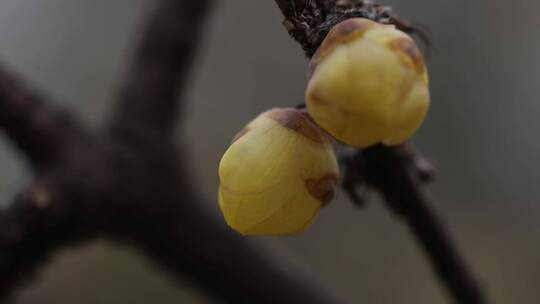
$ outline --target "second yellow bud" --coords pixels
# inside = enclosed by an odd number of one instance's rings
[[[310,80],[306,92],[306,100],[308,111],[316,122],[336,138],[354,147],[365,147],[379,143],[390,145],[400,144],[410,138],[420,126],[426,115],[430,101],[428,86],[428,75],[422,55],[413,41],[408,35],[398,30],[392,25],[383,25],[363,18],[353,18],[336,25],[330,32],[312,59]]]

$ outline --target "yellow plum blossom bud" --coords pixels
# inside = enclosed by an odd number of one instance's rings
[[[411,137],[420,126],[426,116],[430,101],[427,69],[422,55],[415,43],[408,35],[391,25],[385,25],[361,18],[352,18],[339,23],[330,31],[310,62],[310,78],[306,93],[306,100],[308,112],[318,124],[336,138],[345,143],[357,147],[365,147],[379,143],[394,145],[402,143]]]
[[[219,203],[226,222],[235,230],[244,235],[269,235],[298,233],[302,231],[311,224],[321,207],[331,200],[338,182],[338,165],[329,136],[312,122],[306,112],[294,109],[273,109],[263,113],[253,120],[238,134],[222,158],[219,167],[220,186],[219,193]]]

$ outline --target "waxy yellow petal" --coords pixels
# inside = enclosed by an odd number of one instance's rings
[[[335,26],[312,59],[310,66],[310,79],[306,92],[307,109],[317,124],[339,140],[356,147],[366,147],[379,143],[394,145],[402,143],[411,137],[424,121],[430,102],[427,71],[422,55],[411,38],[391,25],[384,25],[360,18],[352,18]]]
[[[313,221],[322,205],[329,201],[337,185],[338,175],[338,167],[332,146],[327,135],[312,122],[305,113],[294,109],[275,109],[262,114],[250,123],[240,132],[222,158],[219,169],[220,183],[219,195],[220,207],[228,225],[240,233],[247,235],[265,235],[297,233],[303,230]]]

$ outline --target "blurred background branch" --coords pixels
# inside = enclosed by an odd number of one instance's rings
[[[36,168],[43,167],[62,160],[62,154],[70,150],[70,147],[80,143],[85,138],[83,130],[75,124],[68,115],[60,112],[46,104],[39,94],[35,93],[18,79],[5,66],[0,66],[0,127],[6,135],[32,163]]]
[[[173,140],[172,135],[179,108],[179,90],[190,74],[189,69],[211,1],[161,0],[147,23],[119,98],[118,109],[109,129],[102,131],[87,131],[76,125],[68,114],[50,110],[10,72],[0,71],[0,122],[5,132],[35,164],[36,182],[20,195],[18,199],[0,212],[0,298],[5,299],[26,282],[43,266],[51,254],[67,246],[99,238],[109,238],[139,248],[175,277],[182,279],[186,277],[209,294],[227,303],[279,303],[285,301],[300,303],[340,303],[340,299],[304,268],[276,257],[271,250],[254,241],[239,236],[225,227],[222,221],[205,208],[204,200],[193,185],[183,157],[186,153]]]

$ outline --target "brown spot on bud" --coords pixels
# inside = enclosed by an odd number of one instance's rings
[[[364,18],[351,18],[343,21],[332,28],[324,40],[311,59],[309,66],[308,78],[312,78],[311,77],[318,64],[329,54],[339,46],[350,42],[361,36],[369,29],[380,24]]]
[[[425,69],[425,64],[424,59],[422,54],[416,45],[412,40],[405,38],[401,38],[390,41],[389,46],[392,49],[400,53],[401,55],[400,57],[405,65],[410,66],[416,70],[418,74],[424,73]]]
[[[369,28],[377,24],[370,20],[362,18],[350,18],[352,19],[347,19],[338,24],[332,29],[338,36],[345,37],[358,31],[362,33],[366,31]]]
[[[236,142],[239,139],[246,134],[249,130],[250,129],[246,127],[242,129],[237,133],[236,134],[233,138],[232,143]]]
[[[338,177],[334,174],[329,174],[324,176],[318,180],[309,179],[304,182],[310,194],[317,199],[322,203],[323,207],[329,204],[332,199],[333,199],[338,182]]]
[[[285,127],[294,131],[318,143],[323,143],[325,134],[314,123],[311,119],[306,112],[300,110],[292,109],[280,109],[269,112],[268,117],[276,121]]]

